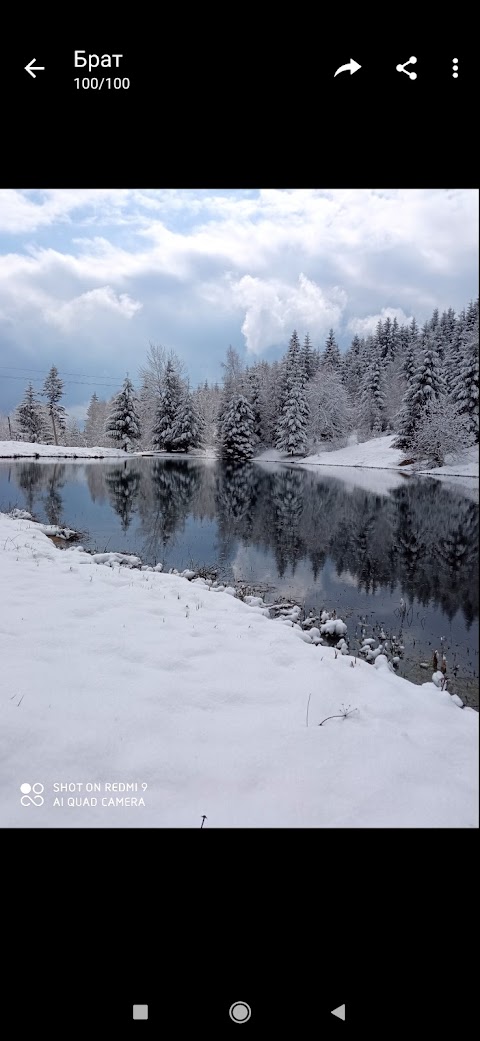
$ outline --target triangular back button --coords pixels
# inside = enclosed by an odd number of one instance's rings
[[[331,1014],[335,1015],[337,1017],[345,1021],[345,1004],[344,1004],[331,1011]]]

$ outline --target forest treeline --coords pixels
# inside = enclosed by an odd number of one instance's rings
[[[279,361],[244,364],[237,350],[230,346],[226,353],[221,384],[205,382],[193,389],[180,357],[162,346],[150,345],[135,386],[128,374],[117,394],[107,401],[92,395],[83,430],[75,419],[70,419],[61,403],[65,386],[57,367],[53,365],[39,394],[29,382],[22,400],[12,416],[0,418],[0,438],[93,447],[115,446],[130,450],[185,452],[201,447],[214,446],[226,461],[245,461],[272,446],[288,456],[301,456],[329,446],[340,446],[354,430],[362,440],[388,433],[397,434],[394,444],[412,458],[426,458],[435,465],[442,465],[447,452],[456,452],[479,441],[478,299],[457,315],[452,308],[440,314],[437,309],[420,329],[414,319],[407,325],[400,325],[396,318],[378,322],[375,333],[364,337],[354,336],[347,350],[341,353],[333,329],[321,349],[312,345],[308,332],[302,340],[294,329],[284,355]]]

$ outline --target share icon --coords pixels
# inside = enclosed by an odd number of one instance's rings
[[[396,71],[400,72],[404,72],[411,80],[415,80],[417,78],[417,74],[414,72],[406,72],[406,66],[410,64],[415,64],[417,61],[417,57],[413,56],[408,59],[408,61],[403,64],[397,64]]]

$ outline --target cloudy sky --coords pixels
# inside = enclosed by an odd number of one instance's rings
[[[373,329],[380,316],[392,315],[405,322],[415,315],[420,324],[435,308],[460,310],[478,295],[478,191],[471,189],[352,189],[166,190],[146,189],[0,190],[0,412],[10,412],[20,400],[29,376],[39,389],[50,364],[56,364],[65,380],[65,403],[70,414],[82,417],[94,389],[103,398],[116,392],[127,370],[135,383],[150,342],[174,349],[185,363],[193,386],[204,379],[221,381],[221,362],[230,343],[248,361],[280,357],[294,328],[321,348],[332,326],[343,349],[356,331],[361,335]]]

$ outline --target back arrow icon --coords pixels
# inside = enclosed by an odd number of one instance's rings
[[[350,74],[352,74],[360,69],[361,65],[351,58],[349,63],[343,65],[337,69],[334,75],[334,78],[339,74],[345,71],[350,71]]]
[[[36,71],[45,71],[45,67],[38,67],[34,64],[37,59],[33,59],[23,68],[34,78],[36,78]]]

